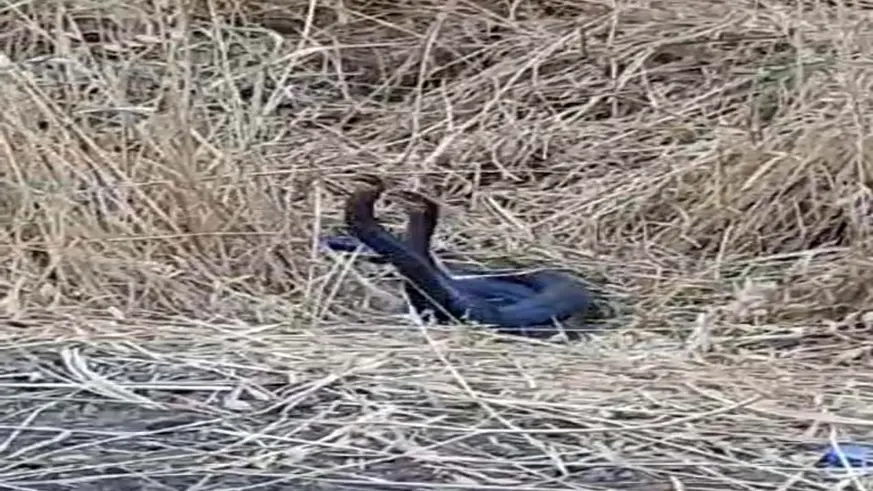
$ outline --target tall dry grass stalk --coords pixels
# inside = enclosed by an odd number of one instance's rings
[[[871,287],[873,52],[873,16],[867,3],[817,1],[497,2],[211,1],[200,2],[19,2],[0,7],[0,313],[10,366],[43,367],[59,354],[63,384],[23,383],[57,405],[74,393],[99,407],[120,403],[143,410],[192,412],[211,444],[171,455],[173,470],[222,476],[242,465],[250,479],[291,479],[299,486],[351,486],[379,476],[397,489],[429,489],[437,483],[475,489],[829,489],[808,466],[818,456],[809,445],[837,438],[869,439]],[[449,247],[486,262],[496,257],[568,267],[589,281],[610,315],[592,322],[599,332],[576,346],[502,338],[475,329],[420,327],[394,316],[399,289],[378,271],[327,257],[314,247],[317,236],[339,224],[343,193],[363,171],[435,194],[447,206],[439,234]],[[121,460],[101,449],[93,458],[138,473],[160,475],[147,452]],[[34,479],[13,465],[35,457],[18,452],[2,472],[11,483]],[[383,216],[399,225],[397,209]]]

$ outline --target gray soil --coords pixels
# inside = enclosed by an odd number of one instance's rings
[[[184,367],[170,356],[160,361],[141,354],[128,358],[76,343],[44,344],[35,347],[7,346],[0,349],[0,490],[62,491],[271,490],[333,491],[477,490],[667,490],[676,475],[686,490],[769,489],[786,478],[738,468],[735,457],[707,461],[698,455],[677,456],[676,446],[647,443],[641,454],[639,443],[609,442],[610,434],[569,434],[580,422],[560,415],[515,414],[516,429],[510,432],[476,405],[460,399],[446,407],[415,390],[380,391],[379,381],[359,380],[331,383],[321,372],[293,385],[279,374],[249,371],[241,365],[230,375],[207,368]],[[526,435],[526,428],[562,430]],[[248,388],[237,392],[240,379]]]
[[[0,374],[0,489],[45,491],[284,490],[327,491],[449,489],[653,489],[652,481],[632,472],[598,462],[558,472],[541,451],[527,455],[525,439],[509,434],[504,437],[476,437],[467,426],[453,425],[451,414],[442,414],[441,430],[419,424],[421,416],[431,420],[445,409],[421,407],[409,415],[409,429],[386,426],[377,432],[365,429],[357,432],[354,425],[391,401],[377,401],[379,395],[347,387],[329,385],[308,391],[282,384],[280,376],[269,382],[261,373],[258,390],[269,394],[269,398],[238,396],[238,404],[226,404],[228,381],[218,379],[213,371],[166,367],[137,371],[137,362],[126,360],[123,366],[88,346],[88,370],[116,383],[126,380],[127,394],[118,394],[93,382],[87,389],[66,348],[59,345],[23,352],[20,348],[6,347]],[[170,381],[201,381],[184,391],[180,382],[165,390],[145,384],[153,380]],[[416,448],[429,447],[430,458],[415,459]],[[400,407],[409,407],[409,401],[392,401]]]

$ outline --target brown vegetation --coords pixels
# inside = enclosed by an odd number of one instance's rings
[[[865,2],[773,1],[594,2],[555,0],[509,2],[215,1],[203,2],[13,2],[0,10],[0,313],[10,384],[3,393],[22,407],[4,412],[28,417],[65,404],[85,404],[98,413],[147,411],[185,413],[207,439],[168,444],[153,427],[135,430],[165,444],[162,464],[148,460],[145,446],[122,457],[98,439],[80,453],[86,464],[158,476],[168,468],[198,476],[294,480],[296,486],[360,485],[377,477],[399,489],[428,489],[423,483],[502,489],[825,489],[821,476],[808,468],[829,438],[869,439],[869,389],[873,215],[873,68],[873,14]],[[592,322],[599,332],[580,345],[502,338],[474,328],[423,328],[393,315],[399,289],[375,270],[326,257],[313,247],[317,236],[339,224],[344,189],[366,171],[433,194],[446,206],[440,239],[475,259],[492,260],[494,255],[570,268],[592,283],[609,316]],[[3,481],[25,483],[72,474],[60,450],[24,450],[4,462]],[[50,477],[25,469],[28,459],[39,461]],[[2,447],[34,444],[18,435]],[[64,428],[63,418],[41,424]]]

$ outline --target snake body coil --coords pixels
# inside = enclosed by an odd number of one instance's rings
[[[406,192],[424,206],[410,210],[406,241],[397,238],[380,225],[374,216],[374,206],[383,191],[382,185],[355,191],[346,203],[345,212],[346,225],[353,236],[397,269],[405,280],[405,289],[414,308],[420,313],[431,309],[439,322],[466,318],[480,323],[496,325],[501,331],[520,332],[529,327],[550,326],[554,320],[562,320],[587,309],[591,299],[584,286],[571,277],[556,271],[514,272],[493,275],[487,271],[454,267],[449,270],[437,263],[430,251],[431,240],[438,218],[438,205],[423,196]],[[353,241],[344,238],[326,241],[329,248],[349,250],[353,248]]]

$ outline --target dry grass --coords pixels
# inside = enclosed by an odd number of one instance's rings
[[[613,489],[666,490],[835,489],[863,481],[836,481],[810,467],[829,438],[868,441],[872,435],[870,358],[873,140],[869,118],[873,111],[873,11],[868,3],[815,1],[503,2],[319,2],[9,2],[0,9],[0,185],[0,311],[4,317],[0,481],[17,489],[196,489]],[[601,330],[584,343],[566,344],[500,337],[472,328],[423,328],[395,315],[398,286],[372,269],[323,256],[313,246],[315,237],[339,223],[342,196],[325,183],[348,187],[358,172],[376,172],[435,194],[448,206],[439,234],[451,248],[485,261],[497,254],[523,262],[566,266],[590,281],[614,315],[593,325]]]

